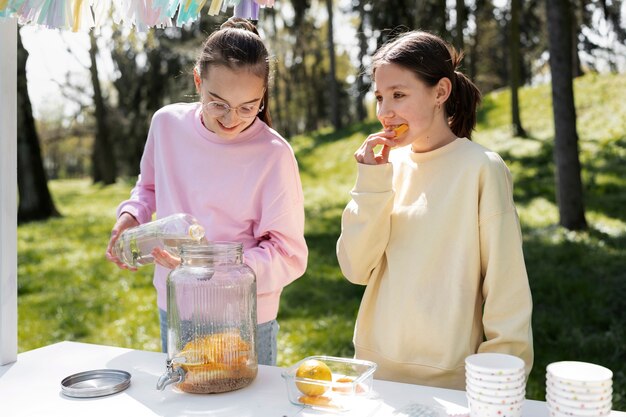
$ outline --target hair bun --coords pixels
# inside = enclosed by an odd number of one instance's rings
[[[240,29],[246,30],[254,33],[259,36],[259,34],[255,25],[249,20],[242,18],[233,16],[220,25],[220,29],[225,29],[229,28]]]

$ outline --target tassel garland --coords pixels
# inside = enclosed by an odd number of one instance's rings
[[[259,11],[261,7],[274,7],[274,0],[0,0],[0,17],[16,17],[20,24],[34,23],[50,28],[56,28],[77,31],[83,31],[99,27],[106,21],[112,8],[114,22],[133,27],[140,31],[144,31],[152,27],[168,27],[175,24],[178,28],[191,23],[199,18],[202,8],[209,2],[208,15],[216,15],[226,12],[229,8],[233,9],[234,16],[255,20],[259,19]],[[172,21],[177,12],[176,21]]]

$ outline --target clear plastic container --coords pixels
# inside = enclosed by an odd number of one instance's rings
[[[116,257],[129,266],[136,267],[153,263],[154,259],[151,253],[156,247],[168,250],[173,255],[178,255],[182,245],[186,243],[199,243],[204,241],[204,229],[193,216],[183,213],[178,213],[125,230],[115,243],[114,250]]]
[[[374,362],[362,360],[327,356],[310,356],[285,369],[282,374],[286,384],[288,398],[293,404],[331,411],[345,411],[355,408],[360,399],[370,397],[372,393],[373,376],[377,366]],[[328,381],[296,376],[298,369],[305,361],[316,360],[324,363],[330,369],[332,380]]]
[[[169,274],[167,282],[167,344],[168,348],[167,371],[159,380],[156,388],[163,389],[171,383],[181,391],[193,393],[216,393],[236,390],[247,386],[255,379],[258,369],[258,361],[256,349],[257,301],[255,273],[242,261],[242,247],[241,243],[221,242],[211,242],[201,245],[183,245],[180,252],[182,263]]]

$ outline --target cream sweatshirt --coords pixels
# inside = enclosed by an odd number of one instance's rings
[[[354,335],[355,357],[378,363],[376,378],[416,384],[461,389],[465,388],[464,357],[477,352],[498,352],[516,355],[525,361],[528,375],[533,363],[531,320],[532,302],[522,249],[522,240],[518,216],[513,202],[511,174],[500,156],[465,138],[460,138],[445,146],[427,153],[414,153],[407,147],[391,150],[389,164],[377,165],[359,164],[356,184],[342,218],[342,232],[337,244],[337,255],[343,274],[352,282],[366,287],[358,314]]]
[[[264,323],[277,317],[280,295],[284,287],[303,274],[306,268],[308,252],[304,236],[304,211],[303,196],[297,163],[292,148],[281,136],[258,118],[234,139],[222,139],[201,124],[199,103],[180,103],[166,106],[154,114],[140,166],[141,173],[129,199],[119,205],[117,213],[130,212],[141,224],[150,221],[154,212],[160,218],[176,213],[187,213],[195,216],[204,228],[207,240],[242,242],[244,250],[244,262],[254,270],[257,279],[258,323]],[[159,308],[166,309],[166,280],[169,270],[156,264],[154,278]]]

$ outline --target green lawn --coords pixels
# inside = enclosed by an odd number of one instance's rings
[[[575,82],[586,213],[590,228],[583,232],[570,232],[558,227],[558,210],[555,204],[552,123],[549,85],[521,90],[522,121],[531,138],[512,138],[510,132],[509,91],[501,91],[487,96],[481,109],[475,140],[499,152],[509,164],[515,179],[515,196],[523,228],[526,261],[534,300],[533,320],[536,360],[527,388],[529,398],[543,400],[545,365],[556,360],[581,360],[605,365],[614,371],[614,408],[626,411],[626,209],[626,106],[620,93],[626,90],[626,76],[585,76]],[[64,217],[18,227],[19,351],[24,351],[65,339],[151,350],[159,350],[158,325],[154,291],[151,284],[151,266],[134,273],[123,271],[105,261],[104,254],[117,203],[128,196],[130,182],[108,187],[92,186],[88,180],[50,181],[51,192]],[[353,355],[351,341],[353,325],[363,288],[349,283],[341,276],[333,250],[340,230],[340,216],[354,181],[355,165],[352,154],[366,135],[379,127],[375,122],[354,125],[339,132],[326,131],[292,139],[300,165],[306,201],[307,219],[306,237],[310,250],[307,274],[284,290],[280,312],[279,365],[288,365],[309,354]]]

